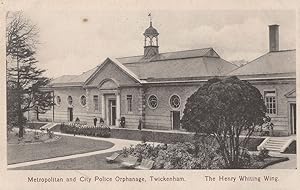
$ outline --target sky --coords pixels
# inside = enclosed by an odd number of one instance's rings
[[[107,57],[119,57],[139,55],[143,55],[144,38],[142,34],[149,25],[148,12],[152,13],[153,26],[159,31],[159,49],[160,53],[167,52],[212,47],[224,60],[231,61],[241,60],[250,61],[267,52],[269,48],[268,31],[268,25],[275,24],[280,24],[280,50],[289,49],[296,49],[296,43],[295,37],[296,33],[296,14],[294,11],[280,10],[274,11],[270,10],[266,11],[258,10],[243,10],[239,11],[229,10],[208,11],[202,10],[143,10],[139,11],[133,10],[116,11],[92,10],[54,10],[48,11],[36,9],[32,10],[24,10],[24,15],[30,19],[39,29],[39,44],[37,52],[37,57],[39,61],[38,66],[46,70],[46,76],[53,78],[63,75],[76,75],[91,69],[100,64]]]

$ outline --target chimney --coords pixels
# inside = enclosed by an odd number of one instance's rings
[[[276,25],[269,25],[269,50],[270,52],[279,51],[279,25],[275,24]]]

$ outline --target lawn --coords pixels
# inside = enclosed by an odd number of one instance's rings
[[[110,142],[99,140],[95,140],[82,138],[78,137],[62,136],[59,140],[52,142],[47,143],[31,144],[7,145],[7,156],[8,164],[12,164],[43,159],[52,158],[56,157],[82,153],[107,149],[113,147],[114,144]]]
[[[109,153],[107,153],[90,156],[78,158],[59,161],[52,162],[48,163],[34,165],[30,166],[15,168],[12,170],[115,170],[122,169],[120,166],[120,159],[116,158],[118,162],[114,163],[107,163],[105,158],[113,154],[113,152]]]

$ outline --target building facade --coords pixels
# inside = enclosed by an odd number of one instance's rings
[[[125,118],[126,128],[137,129],[140,122],[143,128],[163,130],[181,130],[180,121],[187,98],[191,95],[205,82],[210,78],[235,75],[244,80],[248,80],[260,90],[265,99],[268,112],[275,124],[274,130],[278,131],[278,135],[288,135],[296,133],[296,92],[296,65],[295,50],[279,51],[279,45],[278,26],[270,26],[270,52],[239,68],[235,65],[221,58],[213,48],[209,48],[163,53],[159,53],[158,38],[159,34],[150,21],[150,26],[144,31],[144,55],[118,58],[108,58],[98,66],[80,75],[66,75],[54,79],[49,86],[53,90],[56,105],[45,114],[40,115],[40,119],[57,122],[73,121],[78,119],[92,125],[94,118],[102,118],[108,126],[119,126],[121,117]]]

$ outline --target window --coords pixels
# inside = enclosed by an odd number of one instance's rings
[[[172,95],[170,98],[169,102],[170,106],[174,109],[178,109],[180,107],[181,101],[179,96],[177,95]]]
[[[127,95],[127,112],[132,112],[132,95]]]
[[[85,106],[86,104],[86,96],[82,95],[80,99],[80,102],[82,106]]]
[[[150,95],[148,99],[148,106],[152,109],[156,109],[158,105],[158,100],[156,96],[154,95]]]
[[[98,95],[94,95],[93,97],[94,107],[94,111],[99,111],[99,104]]]
[[[56,96],[56,105],[60,106],[61,102],[61,97],[60,96]]]
[[[276,98],[276,92],[274,91],[265,91],[264,93],[264,97],[267,110],[267,113],[270,114],[275,114],[277,113]]]
[[[73,101],[72,97],[70,96],[68,96],[67,100],[69,105],[72,105]]]

